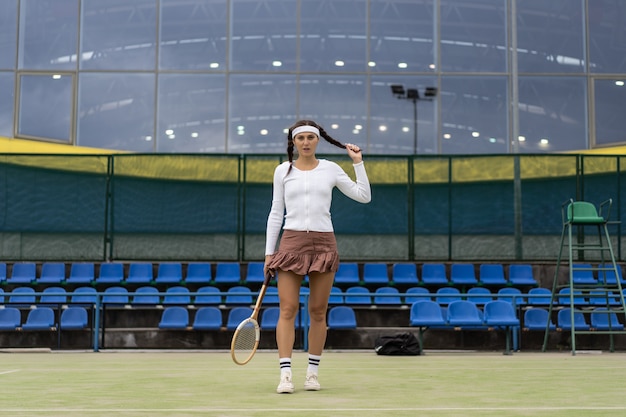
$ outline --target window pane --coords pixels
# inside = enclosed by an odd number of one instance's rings
[[[393,71],[398,72],[433,71],[435,67],[435,62],[433,41],[434,31],[434,0],[402,0],[398,1],[382,0],[371,0],[370,13],[370,61],[368,65],[372,71]]]
[[[296,103],[295,75],[234,75],[230,77],[229,129],[228,152],[235,153],[286,153],[286,135],[283,131],[296,121],[295,111]]]
[[[189,0],[183,2],[179,0],[161,0],[160,53],[160,68],[164,69],[203,70],[224,70],[226,59],[227,13],[226,0]]]
[[[585,71],[583,0],[552,0],[548,2],[544,0],[527,0],[517,3],[518,37],[518,67],[520,72],[581,72]]]
[[[300,62],[302,71],[364,71],[366,67],[366,28],[367,0],[302,0],[301,7],[301,43]]]
[[[505,0],[441,0],[441,66],[443,71],[484,71],[501,72],[506,71],[506,15]]]
[[[20,40],[19,67],[25,69],[76,69],[78,11],[78,0],[22,0],[20,16]]]
[[[149,70],[155,68],[156,15],[156,0],[109,0],[105,1],[95,0],[83,0],[82,4],[81,69],[96,69]]]
[[[442,77],[441,92],[442,136],[442,154],[460,154],[505,153],[509,150],[508,141],[507,81],[506,77]]]
[[[81,75],[79,86],[79,98],[78,145],[83,146],[142,152],[152,152],[154,148],[154,111],[155,107],[154,88],[154,75],[150,74],[116,73],[87,73]]]
[[[626,15],[626,2],[622,1],[614,0],[612,1],[588,1],[589,43],[589,49],[590,71],[600,73],[622,73],[626,72],[626,41],[624,19]]]
[[[18,132],[19,136],[24,136],[40,138],[47,138],[69,142],[72,123],[71,116],[72,112],[73,82],[72,75],[50,75],[21,75],[20,80],[20,90]]]
[[[17,22],[17,1],[11,1],[2,3],[2,13],[0,13],[0,69],[15,69],[15,59],[17,40],[16,36]]]
[[[231,68],[235,70],[292,71],[296,70],[297,20],[297,2],[292,0],[254,1],[246,0],[232,1]]]
[[[302,75],[300,81],[300,99],[299,118],[313,120],[320,124],[332,137],[343,143],[354,143],[360,146],[365,146],[367,142],[367,135],[365,127],[367,126],[367,95],[366,91],[367,85],[365,76],[315,75]],[[325,142],[317,149],[321,153],[345,153],[345,150]]]
[[[159,79],[157,152],[209,152],[224,153],[225,121],[225,75],[188,74],[162,74]]]
[[[379,77],[372,78],[371,93],[371,102],[370,135],[371,145],[368,152],[386,154],[421,154],[425,153],[432,154],[438,152],[436,118],[435,114],[438,97],[426,98],[424,94],[425,87],[436,87],[436,79],[432,77]],[[406,89],[417,89],[420,98],[415,102],[416,110],[412,99],[407,99],[406,93],[400,98],[392,94],[391,85],[401,85]],[[414,127],[417,121],[417,136]],[[413,116],[417,109],[417,119]]]
[[[0,95],[0,136],[12,137],[13,135],[14,86],[14,72],[0,72],[0,91],[5,92]]]
[[[598,79],[594,80],[595,124],[595,139],[596,145],[624,144],[626,141],[626,135],[624,127],[624,110],[626,107],[626,86],[624,86],[625,78],[617,79]]]
[[[585,149],[587,142],[586,87],[586,79],[582,77],[519,77],[519,114],[520,152],[550,152]]]

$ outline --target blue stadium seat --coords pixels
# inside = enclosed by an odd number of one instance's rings
[[[450,303],[447,308],[447,314],[446,321],[449,325],[457,327],[467,327],[482,326],[483,322],[478,307],[473,303],[466,300],[457,300]]]
[[[471,287],[467,292],[468,297],[466,297],[468,301],[472,302],[478,305],[483,305],[493,300],[493,296],[490,290],[484,287]]]
[[[134,292],[131,303],[133,305],[161,305],[161,298],[159,294],[159,290],[157,288],[150,286],[142,286],[137,288]]]
[[[432,301],[432,295],[429,290],[423,287],[411,287],[406,290],[405,303],[411,305],[416,302],[425,301]],[[419,295],[425,295],[423,296],[417,296]]]
[[[36,279],[36,264],[33,262],[20,262],[18,263],[14,263],[12,267],[11,274],[7,279],[7,284],[28,284],[33,283]]]
[[[140,262],[134,262],[129,265],[128,275],[126,279],[126,283],[131,284],[150,284],[153,280],[153,267],[152,263]]]
[[[494,285],[498,286],[501,285],[506,285],[507,283],[504,272],[504,268],[502,264],[497,263],[495,264],[481,264],[479,268],[479,284],[489,286]]]
[[[5,262],[0,262],[0,285],[4,284],[7,279],[7,266]]]
[[[351,307],[345,306],[334,306],[329,310],[327,320],[327,324],[329,329],[356,329],[357,325],[356,316],[354,311]]]
[[[358,263],[350,263],[340,262],[338,270],[335,275],[335,284],[348,285],[357,285],[360,283],[360,279],[358,269]]]
[[[485,304],[484,309],[484,314],[483,318],[485,323],[489,326],[519,326],[520,322],[516,315],[515,310],[510,302],[499,300],[494,300]]]
[[[187,268],[185,279],[185,283],[202,284],[207,284],[211,283],[212,279],[212,272],[210,263],[188,263]]]
[[[276,328],[278,321],[280,313],[280,307],[268,307],[262,311],[261,318],[260,326],[262,329],[273,330]]]
[[[626,282],[623,277],[621,265],[617,265],[617,277],[611,263],[602,263],[598,265],[598,268],[603,268],[598,271],[598,279],[600,283],[610,285],[616,285],[618,276],[622,287],[626,286]]]
[[[251,290],[245,286],[235,286],[229,288],[226,293],[225,304],[229,305],[238,304],[249,305],[253,303],[253,299]]]
[[[509,267],[509,283],[513,286],[534,286],[538,285],[533,273],[533,267],[529,264],[511,264]]]
[[[155,279],[155,283],[160,284],[177,284],[181,283],[183,279],[182,270],[182,264],[178,262],[169,262],[167,263],[160,263],[158,267],[157,274]]]
[[[607,306],[607,304],[610,306],[619,306],[621,303],[619,295],[611,291],[601,290],[591,290],[589,293],[588,304],[598,306]]]
[[[527,305],[549,305],[550,303],[552,293],[550,289],[542,287],[536,287],[530,289],[527,294]]]
[[[449,282],[446,272],[445,264],[441,263],[425,263],[422,265],[421,278],[422,282],[426,285],[447,285]]]
[[[334,285],[331,289],[331,293],[329,299],[329,305],[332,305],[343,304],[345,301],[344,297],[343,292],[339,287],[335,286]]]
[[[266,305],[278,305],[279,303],[279,298],[278,291],[277,287],[272,286],[268,286],[266,290],[266,294],[263,300],[263,304]]]
[[[204,305],[218,305],[222,303],[222,296],[220,292],[219,288],[212,286],[205,286],[198,288],[197,293],[194,300],[195,304]]]
[[[557,316],[557,328],[563,330],[570,331],[572,327],[571,314],[571,308],[564,308],[558,311]],[[582,312],[574,312],[574,324],[575,330],[589,330],[590,327],[585,318]]]
[[[54,311],[50,308],[46,307],[39,307],[29,311],[26,322],[21,326],[22,330],[26,331],[45,330],[54,330],[56,327]]]
[[[40,304],[63,304],[67,303],[67,292],[63,287],[51,286],[43,289],[42,294],[39,301]]]
[[[410,325],[413,326],[424,327],[443,326],[447,325],[441,307],[438,303],[430,300],[425,300],[420,302],[416,302],[412,304],[410,312]]]
[[[454,287],[441,287],[436,290],[435,295],[435,301],[441,305],[445,305],[457,300],[462,300],[461,294],[459,289]]]
[[[194,320],[192,327],[195,330],[219,330],[222,326],[223,323],[221,310],[217,307],[213,306],[206,306],[198,309],[195,315]]]
[[[189,314],[186,308],[178,306],[172,306],[164,309],[158,327],[160,329],[186,329],[189,324]]]
[[[609,312],[609,310],[605,308],[597,308],[593,311],[603,311],[600,313],[595,312],[590,314],[591,320],[591,327],[596,330],[607,331],[611,331],[615,330],[620,331],[624,329],[624,325],[619,322],[616,312]]]
[[[102,304],[111,304],[124,305],[129,303],[129,295],[128,290],[124,287],[118,286],[114,286],[105,289],[104,294],[102,297]]]
[[[597,279],[594,275],[594,273],[592,265],[588,263],[574,263],[572,267],[572,278],[574,285],[592,285],[597,284]]]
[[[219,262],[217,264],[215,277],[214,282],[217,284],[237,284],[241,282],[241,268],[239,262]]]
[[[523,295],[519,288],[511,287],[505,287],[498,290],[497,295],[497,299],[500,300],[506,301],[510,303],[514,301],[517,306],[524,305],[526,304],[526,300]]]
[[[559,290],[558,295],[559,293],[558,300],[558,304],[563,305],[570,305],[570,287],[564,287]],[[588,304],[588,303],[581,290],[574,290],[573,296],[574,294],[573,300],[575,305],[584,305]]]
[[[94,263],[90,262],[80,262],[76,263],[72,263],[70,267],[70,272],[68,277],[65,283],[72,284],[91,284],[95,279],[95,268]]]
[[[96,279],[96,284],[121,284],[124,280],[124,265],[121,263],[102,263],[100,265],[98,277]]]
[[[359,286],[353,286],[346,289],[345,294],[345,304],[354,305],[372,305],[372,297],[370,292],[367,288]]]
[[[191,304],[191,298],[189,289],[185,287],[181,286],[175,286],[166,289],[163,301],[163,305],[172,305],[176,304],[181,305],[186,305]]]
[[[250,307],[234,307],[229,311],[227,319],[227,330],[235,330],[240,323],[244,320],[250,317],[253,311]]]
[[[500,328],[505,330],[506,340],[506,347],[505,351],[508,355],[510,351],[511,337],[513,328],[519,327],[521,321],[516,317],[516,312],[512,304],[509,302],[501,300],[494,300],[485,304],[483,312],[483,319],[485,324],[491,328]]]
[[[12,307],[6,307],[1,309],[0,310],[0,330],[4,331],[11,330],[15,330],[19,328],[21,324],[21,314],[19,309]]]
[[[86,309],[82,307],[69,307],[62,311],[60,321],[60,330],[80,330],[86,328],[88,323],[88,315]]]
[[[310,293],[310,289],[307,287],[302,286],[300,289],[300,303],[303,304],[305,303],[305,298],[307,298],[309,293]],[[342,291],[341,290],[337,288],[338,291]],[[332,293],[331,296],[332,298]]]
[[[31,305],[36,303],[36,299],[35,290],[30,287],[17,287],[13,288],[9,294],[9,298],[8,303],[18,305]]]
[[[4,304],[5,302],[4,290],[1,287],[0,289],[0,304]]]
[[[382,285],[386,286],[390,283],[389,281],[388,268],[387,264],[381,263],[365,263],[363,266],[363,283],[367,285]]]
[[[42,264],[41,269],[40,275],[36,283],[43,284],[61,284],[66,279],[65,272],[65,264],[58,262],[46,262]]]
[[[556,330],[556,326],[549,317],[547,309],[541,308],[532,308],[524,311],[523,329],[533,331],[545,331],[547,324],[549,324],[549,330]]]
[[[264,262],[250,262],[247,266],[246,277],[245,281],[247,284],[252,283],[260,283],[264,282]]]
[[[451,266],[450,280],[453,285],[458,285],[462,286],[467,285],[476,285],[478,282],[476,278],[475,272],[474,265],[470,263],[453,263]]]
[[[392,304],[396,305],[398,304],[402,304],[401,297],[398,289],[394,287],[380,287],[375,290],[374,295],[374,304]]]
[[[417,285],[419,281],[417,273],[417,268],[416,264],[412,263],[394,263],[392,266],[392,282],[396,284],[403,285]]]
[[[72,294],[70,299],[72,304],[80,304],[91,305],[96,303],[97,294],[97,290],[92,287],[78,287],[73,290]]]

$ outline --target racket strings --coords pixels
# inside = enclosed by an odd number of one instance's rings
[[[253,353],[257,344],[257,334],[256,327],[253,322],[248,322],[238,330],[237,334],[233,342],[233,353],[237,359],[243,361],[247,359],[251,353]]]

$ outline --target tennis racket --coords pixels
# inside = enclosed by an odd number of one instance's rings
[[[231,343],[231,357],[236,364],[243,365],[247,364],[253,357],[258,347],[260,339],[260,327],[257,320],[262,302],[272,275],[268,273],[265,278],[257,299],[254,309],[250,317],[242,321],[237,327],[234,333]]]

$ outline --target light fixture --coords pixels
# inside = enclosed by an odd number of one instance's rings
[[[418,147],[418,128],[417,124],[418,120],[417,113],[417,102],[421,100],[432,101],[437,96],[438,90],[436,87],[426,87],[422,97],[417,88],[410,88],[405,90],[404,86],[399,84],[394,84],[390,85],[392,95],[393,95],[400,99],[410,100],[413,104],[414,112],[413,116],[414,146],[413,153],[417,155]]]

